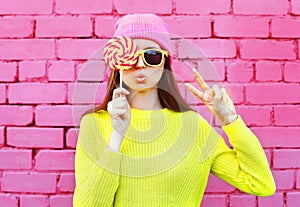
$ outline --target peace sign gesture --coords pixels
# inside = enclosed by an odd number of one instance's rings
[[[222,125],[226,125],[232,122],[237,119],[237,116],[235,108],[233,103],[231,99],[224,88],[221,88],[217,85],[213,85],[212,89],[208,86],[197,71],[196,69],[193,69],[193,73],[196,79],[196,81],[199,85],[203,91],[204,92],[202,92],[190,84],[189,83],[185,83],[189,91],[202,101],[213,113],[220,121]]]

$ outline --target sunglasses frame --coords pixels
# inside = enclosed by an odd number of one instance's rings
[[[164,56],[168,57],[168,51],[166,51],[161,49],[151,48],[153,49],[139,50],[137,52],[138,57],[140,55],[141,55],[144,62],[147,66],[153,67],[157,67],[161,65],[163,61],[163,57],[166,57]],[[144,55],[146,51],[150,51],[151,50],[157,51],[162,53],[162,57],[160,63],[156,65],[149,64],[146,60],[144,56]]]

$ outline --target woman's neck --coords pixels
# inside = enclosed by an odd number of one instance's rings
[[[131,107],[134,108],[148,110],[153,110],[162,109],[162,106],[159,99],[158,90],[157,88],[151,88],[143,91],[134,91],[130,90],[130,95],[128,96],[128,100]]]

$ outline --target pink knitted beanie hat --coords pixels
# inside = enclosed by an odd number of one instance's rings
[[[140,38],[152,40],[159,44],[164,50],[168,51],[169,55],[170,65],[172,64],[173,55],[172,50],[172,46],[167,24],[158,16],[154,14],[129,14],[120,18],[115,24],[115,31],[114,36],[125,36],[133,38]]]

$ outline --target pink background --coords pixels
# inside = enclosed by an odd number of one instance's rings
[[[0,183],[0,207],[65,207],[72,206],[72,196],[75,185],[74,176],[74,157],[77,134],[73,122],[73,108],[83,111],[88,108],[89,99],[88,95],[75,99],[72,96],[79,73],[85,61],[111,37],[114,23],[119,17],[127,13],[150,12],[160,15],[169,25],[170,31],[195,44],[205,52],[217,69],[220,79],[231,95],[239,113],[259,138],[267,154],[277,185],[277,191],[272,197],[260,198],[242,193],[215,177],[211,176],[201,207],[300,207],[300,54],[300,0],[129,0],[10,0],[0,0]],[[193,60],[186,60],[191,48],[179,39],[173,39],[175,55],[174,69],[180,77],[187,81],[194,82],[189,69],[181,63],[182,58],[196,66],[202,65],[196,55]],[[100,75],[94,71],[93,67],[103,68],[105,63],[101,60],[94,64],[84,77],[82,85],[86,92],[97,85]],[[179,82],[182,93],[188,101],[200,110],[204,107],[192,100],[183,87],[183,83]],[[96,98],[101,101],[106,88],[103,82]]]

